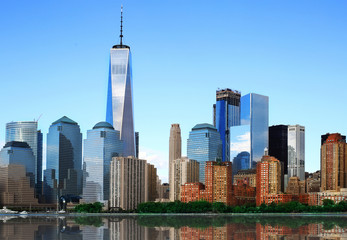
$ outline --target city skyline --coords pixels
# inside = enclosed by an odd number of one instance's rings
[[[300,124],[306,128],[306,171],[312,172],[320,168],[320,136],[328,132],[346,135],[347,129],[343,106],[347,72],[346,45],[347,35],[344,29],[346,3],[328,3],[317,1],[278,3],[271,1],[260,3],[250,1],[247,3],[222,3],[213,6],[209,3],[184,3],[184,7],[176,3],[128,3],[124,5],[124,44],[132,46],[134,83],[134,114],[135,130],[140,132],[140,158],[156,165],[162,182],[167,182],[170,127],[172,123],[180,123],[182,136],[182,156],[187,156],[186,145],[190,129],[199,123],[213,123],[212,105],[215,101],[215,91],[219,88],[238,89],[243,95],[253,92],[269,96],[269,125],[289,124]],[[4,91],[0,96],[1,103],[11,102],[11,107],[4,107],[0,120],[0,143],[2,148],[5,144],[5,124],[12,121],[29,121],[40,118],[39,127],[44,135],[43,146],[47,143],[46,135],[52,122],[65,115],[76,121],[81,127],[84,140],[87,131],[97,123],[104,120],[107,89],[109,47],[119,42],[119,32],[120,2],[88,3],[77,1],[66,6],[68,2],[50,3],[39,1],[31,4],[25,3],[19,4],[8,2],[2,4],[0,15],[3,37],[0,41],[0,77]],[[339,118],[329,119],[338,114]],[[333,98],[323,97],[332,94]]]

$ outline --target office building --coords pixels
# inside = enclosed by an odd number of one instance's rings
[[[217,161],[219,162],[211,161],[206,162],[205,179],[206,184],[198,183],[187,183],[181,186],[181,201],[186,202],[202,200],[210,202],[221,202],[227,205],[233,205],[232,184],[232,162],[225,162]]]
[[[145,190],[146,188],[145,195],[145,201],[147,202],[151,201],[155,201],[158,197],[159,196],[157,186],[157,170],[154,165],[150,164],[151,163],[146,163],[145,172]]]
[[[132,210],[136,209],[139,203],[146,201],[145,195],[146,189],[146,179],[145,174],[147,161],[145,160],[138,159],[134,157],[114,157],[111,162],[110,175],[110,197],[109,208],[120,208],[124,210]]]
[[[290,125],[292,126],[288,126],[288,179],[291,177],[295,177],[295,176],[300,178],[300,180],[305,180],[305,127],[298,125]]]
[[[24,167],[26,174],[30,179],[30,183],[33,188],[35,187],[35,156],[32,150],[29,145],[25,142],[10,141],[12,142],[7,142],[3,148],[0,152],[0,166],[6,167],[6,166],[14,164],[18,165],[22,165]]]
[[[334,191],[340,191],[341,188],[347,188],[347,144],[344,136],[339,133],[329,134],[329,135],[321,147],[321,191],[333,190]]]
[[[263,156],[262,160],[257,165],[256,169],[257,169],[256,192],[256,205],[258,206],[262,204],[263,202],[267,202],[268,195],[278,195],[281,191],[281,164],[278,159],[270,156]]]
[[[198,124],[194,126],[189,134],[189,138],[187,141],[187,158],[195,160],[199,162],[199,181],[205,184],[205,169],[207,161],[215,161],[222,158],[221,157],[222,142],[219,133],[215,127],[210,124],[205,123],[201,124]]]
[[[33,206],[38,205],[38,201],[35,197],[35,190],[31,183],[32,180],[27,175],[26,169],[24,165],[11,164],[7,165],[0,165],[0,205],[5,206],[16,206],[29,207]]]
[[[235,164],[234,173],[237,173],[238,170],[254,168],[257,162],[261,160],[265,148],[268,148],[268,118],[269,114],[268,110],[269,102],[269,97],[253,93],[251,93],[241,97],[241,115],[240,126],[232,126],[230,129],[230,158],[236,163],[241,156],[242,162],[246,162],[248,164]]]
[[[244,170],[240,170],[236,173],[238,174],[233,175],[233,185],[236,185],[238,181],[241,181],[247,179],[248,185],[255,188],[256,186],[256,169],[248,169]]]
[[[179,124],[172,124],[171,127],[170,131],[169,144],[169,181],[170,189],[173,188],[172,182],[171,181],[173,173],[173,170],[172,165],[174,160],[177,159],[181,158],[181,132]]]
[[[99,122],[92,129],[87,131],[87,139],[84,140],[84,162],[87,175],[85,185],[83,189],[83,196],[84,202],[104,202],[109,200],[110,178],[110,165],[113,156],[123,156],[123,143],[120,139],[120,132],[113,129],[112,125],[106,122]]]
[[[225,162],[225,161],[230,162],[230,136],[229,131],[230,127],[240,125],[240,103],[241,93],[237,91],[229,89],[216,90],[216,104],[214,104],[214,125],[217,129],[220,135],[222,142],[222,161]]]
[[[107,107],[106,114],[106,121],[112,125],[113,125],[114,129],[120,132],[120,137],[124,144],[124,148],[123,152],[124,156],[135,156],[136,152],[135,145],[135,139],[133,109],[133,99],[132,68],[130,47],[122,43],[123,37],[122,30],[123,17],[121,11],[121,21],[120,44],[113,46],[110,51],[109,80],[108,81]]]
[[[65,116],[64,116],[51,124],[47,137],[47,150],[46,169],[44,172],[44,193],[47,201],[52,202],[56,201],[57,195],[78,195],[82,194],[82,134],[79,126],[76,122]],[[60,188],[58,192],[55,192],[56,188]]]
[[[170,189],[170,201],[173,201],[180,200],[181,185],[183,185],[186,183],[199,182],[199,163],[195,160],[188,159],[187,157],[181,157],[183,158],[175,159],[172,164],[173,174],[171,175],[172,179],[171,178],[170,182],[173,183],[171,188]]]
[[[37,194],[41,194],[42,182],[42,132],[37,130],[38,125],[38,121],[20,121],[18,122],[11,122],[6,124],[6,143],[11,141],[26,142],[33,151],[35,161],[33,166],[35,170],[34,171],[36,189]]]
[[[269,155],[274,157],[283,163],[284,174],[288,174],[288,126],[286,125],[275,125],[269,127]]]

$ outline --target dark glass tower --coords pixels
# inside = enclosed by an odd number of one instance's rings
[[[55,202],[57,195],[73,195],[77,196],[82,194],[82,134],[80,131],[79,124],[65,116],[51,124],[47,137],[47,168],[44,172],[45,181],[44,186],[44,193],[48,202]],[[57,187],[59,190],[57,193]]]
[[[269,126],[269,155],[274,157],[284,164],[284,174],[288,174],[288,126],[286,125],[277,125],[273,126]]]
[[[217,129],[220,135],[222,142],[222,161],[225,162],[225,161],[230,162],[230,127],[240,125],[240,103],[241,93],[230,89],[216,90],[216,104],[212,107],[214,107],[214,125]]]
[[[123,45],[122,40],[123,36],[122,31],[122,12],[121,14],[121,25],[120,44],[112,47],[110,51],[110,61],[108,85],[107,105],[106,116],[106,121],[112,125],[114,129],[120,132],[120,137],[124,144],[124,150],[123,152],[124,156],[136,156],[133,111],[132,75],[131,54],[129,46]]]

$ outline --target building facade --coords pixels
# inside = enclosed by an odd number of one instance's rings
[[[321,147],[321,191],[331,190],[338,191],[342,188],[347,188],[347,145],[345,137],[338,133],[334,134],[329,134],[325,141]]]
[[[256,169],[247,169],[245,170],[239,170],[236,175],[233,175],[233,185],[236,185],[238,181],[241,181],[247,179],[249,187],[256,187]]]
[[[68,194],[77,196],[82,194],[82,134],[79,126],[76,122],[65,116],[52,123],[50,127],[47,136],[47,150],[46,169],[44,172],[44,193],[48,202],[52,202],[56,201],[57,195],[64,195]],[[57,192],[55,188],[60,190]]]
[[[35,186],[35,156],[32,150],[29,145],[25,142],[10,141],[12,142],[7,142],[3,148],[0,152],[0,166],[6,167],[6,166],[14,164],[17,165],[21,165],[24,167],[26,174],[30,179],[30,186],[34,188]]]
[[[288,179],[291,177],[295,177],[295,176],[300,178],[300,180],[305,180],[305,127],[298,125],[290,125],[292,126],[288,126]]]
[[[214,104],[214,125],[217,129],[220,135],[222,142],[222,161],[230,161],[230,130],[229,132],[230,127],[240,125],[240,110],[241,112],[240,103],[241,93],[230,89],[216,90],[216,104]]]
[[[264,203],[268,202],[267,198],[268,194],[273,196],[278,195],[281,191],[281,163],[276,158],[269,156],[263,156],[262,161],[258,163],[256,169],[257,169],[256,192],[256,205],[258,206]]]
[[[198,124],[194,126],[189,134],[189,138],[187,141],[187,154],[189,159],[193,159],[199,162],[199,181],[205,184],[205,169],[207,161],[216,161],[217,159],[221,159],[222,142],[220,138],[220,135],[216,128],[210,124],[204,123],[202,124]]]
[[[178,124],[172,124],[170,129],[169,146],[169,181],[170,189],[173,188],[173,182],[171,182],[173,173],[173,167],[172,165],[174,160],[177,159],[181,158],[181,134],[180,125]]]
[[[83,188],[83,198],[85,202],[103,202],[109,200],[110,183],[109,185],[110,177],[110,165],[113,156],[123,156],[123,141],[120,140],[120,132],[113,129],[112,125],[106,122],[99,122],[92,129],[87,131],[87,139],[84,140],[84,160],[85,168],[87,173],[85,186]]]
[[[133,210],[137,208],[138,204],[146,201],[145,195],[146,189],[146,179],[145,175],[146,167],[146,160],[138,159],[134,157],[114,157],[111,162],[110,175],[110,195],[109,208],[120,208],[124,210]]]
[[[188,159],[187,157],[183,157],[173,161],[172,165],[173,173],[171,176],[170,182],[172,183],[172,187],[170,189],[170,201],[174,201],[182,199],[181,198],[181,185],[183,185],[186,183],[190,183],[199,182],[199,163],[195,160]]]
[[[234,173],[235,173],[239,170],[254,168],[257,162],[261,160],[265,148],[268,148],[268,121],[269,110],[268,112],[269,101],[269,97],[253,93],[251,93],[241,97],[241,115],[240,126],[232,126],[230,129],[230,159],[236,162],[242,152],[242,160],[248,163],[243,165],[235,164]],[[247,159],[248,155],[250,159]]]
[[[36,185],[37,193],[38,195],[41,191],[42,185],[42,132],[37,130],[38,125],[38,121],[21,121],[19,122],[11,122],[6,124],[6,143],[13,141],[26,142],[32,150],[35,160],[33,167],[34,167],[35,185]]]
[[[150,164],[151,163],[146,163],[145,174],[145,190],[146,188],[145,195],[145,201],[147,202],[151,201],[155,201],[158,197],[159,196],[157,186],[157,170],[154,165]]]
[[[114,129],[120,132],[120,137],[124,144],[124,148],[123,150],[124,156],[135,156],[136,153],[135,144],[134,119],[133,114],[133,94],[132,71],[131,56],[130,47],[122,44],[122,14],[121,16],[121,25],[120,44],[113,46],[110,51],[109,77],[108,82],[107,106],[106,113],[106,121],[112,125],[113,125]]]

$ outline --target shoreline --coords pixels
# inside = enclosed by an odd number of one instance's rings
[[[169,217],[183,217],[181,216],[190,217],[237,217],[243,216],[246,217],[253,217],[257,216],[272,217],[347,217],[347,212],[342,213],[38,213],[18,214],[20,213],[14,214],[10,214],[4,213],[0,214],[0,217],[5,216],[28,217],[90,217],[136,217],[164,217],[162,216]]]

